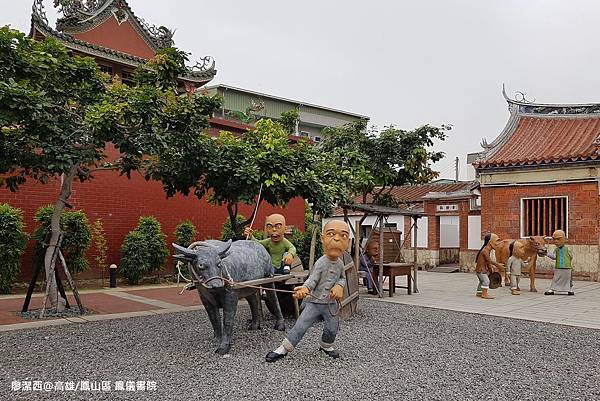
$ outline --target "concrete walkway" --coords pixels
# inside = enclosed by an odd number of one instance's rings
[[[446,273],[418,272],[418,283],[419,293],[408,296],[405,289],[397,289],[394,297],[390,298],[386,291],[381,299],[368,295],[363,296],[381,300],[381,301],[487,315],[528,320],[582,327],[600,329],[600,283],[596,282],[580,281],[574,281],[575,296],[557,295],[545,296],[544,292],[550,285],[550,279],[536,279],[536,286],[539,292],[533,293],[529,292],[529,279],[521,278],[521,295],[511,295],[509,287],[503,287],[489,291],[497,299],[489,300],[484,300],[475,296],[475,292],[478,282],[475,274],[465,273]],[[404,285],[403,280],[396,285]]]

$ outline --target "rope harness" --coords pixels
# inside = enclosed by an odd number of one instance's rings
[[[214,280],[221,280],[226,286],[232,287],[235,285],[246,288],[251,288],[259,290],[271,291],[285,293],[294,294],[296,291],[265,287],[257,285],[244,284],[243,282],[236,283],[229,273],[226,267],[221,262],[217,265],[222,272],[224,270],[228,278],[223,277],[222,275],[218,276],[214,276],[204,280],[199,277],[192,267],[191,270],[197,281],[190,280],[184,277],[181,273],[179,263],[177,266],[179,273],[188,283],[179,294],[183,294],[186,290],[190,289],[198,283],[207,289],[212,289],[206,284]],[[339,300],[336,299],[337,311],[332,312],[331,305],[334,303],[328,303],[329,312],[332,317],[336,317],[341,309],[341,304]],[[316,298],[309,293],[306,297]]]

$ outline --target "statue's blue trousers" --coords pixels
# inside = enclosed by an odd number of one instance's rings
[[[339,327],[338,303],[326,304],[321,304],[309,302],[304,302],[304,307],[297,321],[286,337],[290,345],[294,347],[297,345],[310,327],[322,317],[324,321],[324,327],[320,345],[325,348],[332,347]]]

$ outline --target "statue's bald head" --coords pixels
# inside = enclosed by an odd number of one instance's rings
[[[562,230],[555,230],[552,235],[552,237],[553,241],[556,246],[561,247],[565,244],[566,240],[566,233]]]
[[[266,234],[270,237],[273,242],[280,242],[284,237],[286,229],[286,221],[284,216],[280,214],[272,214],[267,216],[265,222],[265,230]]]
[[[324,226],[322,235],[321,237],[325,253],[329,259],[334,260],[341,256],[348,248],[350,231],[348,224],[340,220],[331,220]]]

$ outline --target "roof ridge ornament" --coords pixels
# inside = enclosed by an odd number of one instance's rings
[[[487,143],[487,139],[485,138],[483,138],[481,144],[480,142],[481,147],[485,150],[489,150],[489,149],[493,148],[493,146]]]
[[[201,57],[200,61],[196,62],[196,64],[190,67],[188,67],[188,70],[192,73],[198,72],[202,72],[214,70],[216,63],[212,56],[206,56],[202,58]]]
[[[77,17],[78,13],[81,16],[86,16],[88,17],[94,14],[99,10],[104,7],[107,2],[111,2],[113,0],[54,0],[54,7],[59,8],[60,6],[59,12],[62,13],[65,18],[72,17]]]
[[[32,11],[33,17],[35,17],[41,21],[45,26],[48,26],[48,21],[45,10],[44,3],[43,5],[43,0],[34,0],[32,7]]]
[[[519,91],[515,91],[515,100],[522,103],[535,103],[536,99],[535,98],[532,100],[527,99],[527,95],[525,92]]]
[[[175,31],[171,30],[164,26],[159,26],[151,25],[142,18],[138,16],[136,16],[137,19],[142,26],[148,33],[152,38],[159,48],[163,48],[172,47],[174,43],[173,38]]]

